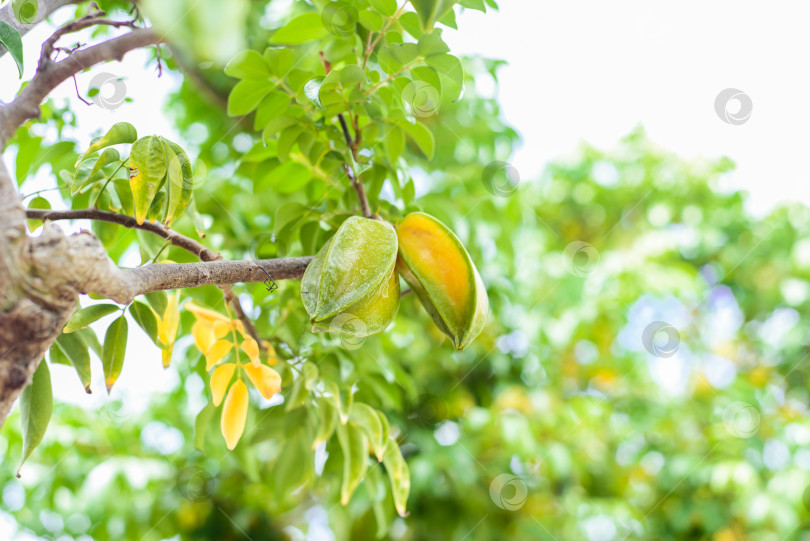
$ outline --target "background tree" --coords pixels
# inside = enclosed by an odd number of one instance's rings
[[[74,7],[77,22],[101,28],[92,45],[76,50],[52,41],[37,75],[0,114],[10,167],[3,185],[3,343],[4,399],[12,402],[46,350],[52,374],[99,391],[100,371],[109,379],[120,351],[105,344],[122,344],[124,320],[130,334],[146,332],[171,362],[166,377],[179,376],[168,392],[150,397],[146,411],[132,411],[116,395],[98,412],[57,402],[45,438],[15,479],[23,444],[16,410],[3,428],[2,506],[20,525],[46,537],[249,539],[571,539],[798,539],[805,534],[808,472],[805,368],[807,324],[800,316],[810,296],[806,209],[795,205],[758,220],[743,212],[743,195],[716,190],[731,166],[727,161],[688,163],[653,146],[639,129],[609,153],[585,146],[575,158],[551,165],[542,179],[522,183],[507,162],[517,135],[500,121],[497,104],[474,93],[476,79],[497,77],[498,62],[463,58],[463,77],[437,38],[442,27],[456,24],[449,10],[434,26],[432,4],[294,2],[281,10],[272,2],[142,5],[156,32],[128,13],[130,5],[103,3],[104,17],[85,4]],[[388,331],[358,342],[310,332],[297,281],[307,260],[348,216],[372,212],[394,221],[416,207],[450,223],[477,263],[489,293],[492,314],[483,335],[467,350],[455,353],[412,294],[403,298],[399,316]],[[192,188],[191,203],[169,228],[136,222],[127,161],[134,139],[126,125],[115,129],[133,140],[114,147],[120,156],[104,165],[104,147],[91,154],[63,135],[81,116],[45,98],[50,89],[91,65],[166,39],[160,58],[165,71],[185,74],[166,111],[176,123],[194,170],[181,186]],[[193,325],[232,316],[231,332],[260,339],[262,361],[281,373],[281,403],[253,389],[245,433],[231,452],[219,432],[219,411],[208,405],[210,373]],[[368,455],[367,469],[347,504],[341,505],[347,449],[338,434],[321,443],[324,427],[350,399],[384,413],[410,470],[409,516],[397,517],[389,466]],[[229,272],[225,290],[212,286],[139,296],[126,310],[90,308],[89,316],[107,313],[88,326],[75,317],[63,333],[81,291],[129,302],[142,287],[217,284]],[[24,219],[90,219],[100,246],[88,234],[66,237],[49,226],[29,237]],[[25,183],[43,168],[50,169],[54,190],[34,195]],[[100,20],[127,21],[113,38]],[[124,366],[161,361],[134,357],[129,351]],[[82,297],[83,310],[110,302]],[[124,273],[117,268],[134,258],[142,265]],[[468,1],[460,6],[483,9],[484,2]],[[94,127],[100,137],[111,131],[111,125]]]

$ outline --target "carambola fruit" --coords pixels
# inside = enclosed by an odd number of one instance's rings
[[[397,237],[392,225],[381,221],[354,216],[346,220],[331,239],[321,248],[307,268],[302,279],[302,300],[311,320],[313,332],[331,332],[358,337],[364,337],[383,331],[393,320],[399,307],[400,295],[399,281],[395,268],[397,253]]]
[[[457,350],[462,350],[472,342],[484,327],[488,312],[488,298],[482,281],[467,251],[452,231],[434,217],[417,211],[406,216],[397,226],[398,250],[397,269],[416,294],[440,330],[448,336]]]

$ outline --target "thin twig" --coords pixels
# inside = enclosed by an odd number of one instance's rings
[[[344,163],[343,166],[359,199],[363,216],[367,218],[372,218],[373,216],[362,182],[358,175],[356,176],[352,167]],[[340,112],[337,116],[347,145],[352,156],[353,163],[357,163],[358,154],[356,145],[353,141],[347,124],[343,115]],[[319,54],[327,76],[331,70],[331,65],[325,58],[324,54],[321,50]],[[357,144],[360,140],[360,133],[357,129]]]

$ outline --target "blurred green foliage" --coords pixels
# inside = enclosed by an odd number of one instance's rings
[[[6,422],[0,446],[5,466],[0,474],[2,507],[21,527],[46,538],[107,539],[402,539],[406,540],[639,539],[785,540],[810,538],[810,425],[807,421],[807,321],[802,316],[810,301],[810,211],[801,205],[783,206],[764,218],[746,214],[743,194],[722,190],[722,180],[734,167],[728,160],[686,161],[655,146],[639,128],[609,152],[583,145],[576,157],[551,164],[540,179],[523,179],[507,164],[519,136],[501,120],[497,102],[474,94],[476,77],[497,77],[498,61],[463,58],[465,93],[457,100],[450,75],[441,74],[438,101],[402,102],[409,80],[369,101],[350,92],[321,111],[304,88],[307,79],[327,76],[308,44],[287,48],[300,56],[299,86],[284,101],[305,128],[269,135],[256,116],[228,116],[229,94],[242,78],[231,77],[192,41],[163,55],[169,66],[189,73],[167,107],[196,166],[194,196],[198,222],[183,215],[173,228],[191,237],[204,229],[204,244],[230,259],[311,255],[359,205],[341,166],[352,161],[335,115],[340,111],[370,127],[377,112],[396,121],[388,132],[369,127],[358,156],[372,207],[390,221],[417,207],[447,223],[465,244],[486,283],[492,309],[486,330],[469,349],[456,353],[412,295],[404,297],[394,325],[355,348],[335,337],[310,334],[297,282],[287,281],[270,294],[261,283],[235,286],[259,332],[277,348],[285,405],[254,397],[242,443],[229,453],[216,429],[219,416],[197,418],[209,395],[204,358],[181,337],[170,370],[178,376],[169,392],[148,397],[149,408],[137,412],[113,398],[99,410],[56,403],[49,431],[17,480],[13,476],[22,449],[17,413]],[[326,384],[385,413],[411,471],[408,517],[397,518],[384,467],[373,460],[359,488],[346,507],[339,503],[344,456],[336,436],[314,451],[310,444],[319,423],[319,395]],[[88,207],[92,192],[71,198],[67,178],[82,150],[67,138],[40,135],[43,123],[60,131],[77,123],[73,112],[49,102],[40,121],[21,130],[13,142],[21,190],[41,166],[50,165],[63,205]],[[137,253],[141,260],[195,261],[192,256],[141,233],[96,222],[92,227],[117,263]],[[291,11],[274,11],[275,2],[253,2],[227,23],[242,22],[245,46],[263,55],[276,27],[311,10],[306,2],[292,2]],[[354,32],[316,32],[334,70],[361,63],[368,30],[358,23]],[[394,24],[382,47],[420,40],[419,20]],[[220,290],[209,287],[183,291],[185,297],[224,313]],[[359,21],[377,29],[377,17],[391,17],[389,2],[369,0]],[[430,153],[422,136],[394,135],[403,121],[428,128],[434,143]],[[324,166],[312,173],[315,138],[325,144]],[[308,170],[294,190],[283,183],[298,174],[290,162]],[[385,76],[385,60],[371,56],[369,71]],[[188,336],[194,317],[183,311],[179,336]],[[128,362],[159,362],[128,351]],[[439,22],[455,26],[447,14]]]

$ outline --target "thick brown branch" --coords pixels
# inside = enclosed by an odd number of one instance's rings
[[[86,219],[114,223],[130,228],[135,228],[147,231],[157,235],[169,241],[172,245],[186,250],[206,262],[221,260],[221,256],[195,240],[167,228],[159,222],[146,221],[140,224],[132,217],[92,208],[84,209],[57,211],[30,209],[26,210],[27,217],[31,219],[50,220],[48,221]],[[230,284],[219,284],[225,299],[229,303],[248,332],[263,349],[263,341],[259,336],[251,320],[248,318]]]
[[[110,60],[121,60],[125,54],[131,50],[159,43],[160,39],[151,29],[138,29],[126,34],[76,52],[62,61],[44,63],[29,83],[12,102],[0,109],[0,150],[5,148],[7,142],[24,122],[39,115],[39,106],[49,93],[61,83],[93,65]]]

